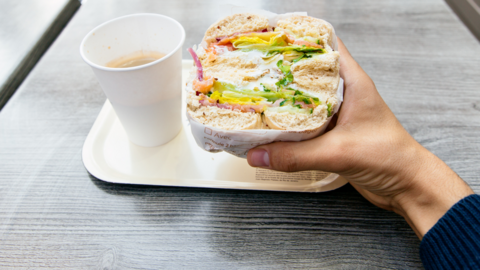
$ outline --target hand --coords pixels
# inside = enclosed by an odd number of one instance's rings
[[[368,200],[379,207],[394,211],[403,216],[420,238],[457,202],[473,192],[446,164],[415,141],[402,126],[379,94],[373,82],[352,57],[340,39],[338,39],[340,56],[340,74],[344,81],[344,101],[338,115],[337,123],[332,123],[332,129],[321,136],[307,141],[297,142],[278,142],[257,147],[249,151],[247,158],[251,166],[288,172],[308,170],[319,170],[337,173],[349,181],[352,186]]]

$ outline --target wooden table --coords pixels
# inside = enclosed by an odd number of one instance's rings
[[[366,201],[349,185],[332,192],[315,194],[121,185],[105,183],[89,175],[82,165],[81,154],[82,145],[105,99],[93,72],[80,58],[78,50],[80,41],[89,30],[107,20],[130,13],[145,12],[161,13],[174,18],[184,25],[187,35],[185,48],[199,42],[205,29],[218,17],[219,2],[186,0],[166,1],[128,1],[88,0],[80,9],[0,114],[0,267],[82,269],[106,268],[111,269],[230,269],[234,268],[267,269],[297,268],[360,269],[390,268],[407,269],[422,268],[418,253],[419,240],[400,216],[377,208]],[[408,131],[422,144],[445,161],[476,191],[480,192],[480,45],[442,0],[406,1],[255,1],[245,0],[242,4],[271,10],[278,13],[299,10],[330,21],[353,55],[372,77],[383,97]]]
[[[59,34],[63,28],[69,21],[80,5],[79,0],[26,0],[18,1],[0,0],[0,110],[18,87],[46,50]]]

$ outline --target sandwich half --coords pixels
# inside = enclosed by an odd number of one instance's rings
[[[277,21],[275,25],[270,25],[267,17],[258,14],[242,13],[225,17],[208,28],[201,45],[196,49],[188,49],[194,59],[197,73],[187,82],[187,113],[195,120],[205,125],[228,130],[269,129],[299,131],[314,130],[323,126],[338,104],[337,91],[339,84],[339,53],[334,50],[335,37],[332,26],[325,21],[307,16],[291,16]]]

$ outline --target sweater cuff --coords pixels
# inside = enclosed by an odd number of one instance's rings
[[[421,242],[420,247],[420,257],[425,269],[476,269],[480,267],[480,196],[475,194],[462,199],[458,202],[426,233]]]

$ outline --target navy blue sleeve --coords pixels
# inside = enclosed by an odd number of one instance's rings
[[[457,202],[425,235],[422,240],[420,246],[420,257],[425,268],[426,269],[480,269],[480,195],[471,195]]]

